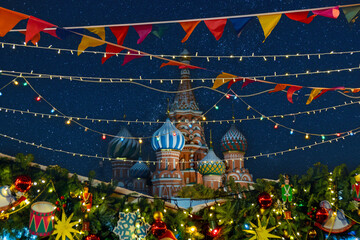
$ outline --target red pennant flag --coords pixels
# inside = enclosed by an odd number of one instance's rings
[[[286,87],[289,85],[285,84],[277,84],[274,89],[274,90],[268,92],[271,93],[278,92],[283,90],[287,88]]]
[[[360,89],[351,89],[352,94],[353,93],[357,93],[360,92]]]
[[[287,98],[290,103],[293,103],[293,101],[292,97],[295,92],[303,88],[300,86],[290,86],[287,92]]]
[[[116,38],[117,40],[117,44],[119,45],[123,45],[123,43],[127,34],[129,27],[130,26],[122,26],[118,27],[110,27],[110,29]],[[107,43],[106,50],[106,57],[105,55],[102,59],[102,64],[104,64],[109,58],[124,50],[124,48],[108,44]]]
[[[217,40],[219,40],[221,37],[223,33],[227,20],[228,19],[220,19],[218,20],[205,20],[204,22],[208,28],[215,38]]]
[[[40,39],[40,33],[37,33],[30,41],[34,44],[32,45],[36,45],[36,43],[38,43]],[[26,35],[26,31],[19,31],[20,33]]]
[[[0,7],[0,37],[3,37],[12,29],[22,20],[26,19],[30,17],[31,16],[27,15],[13,11]]]
[[[149,25],[139,25],[133,26],[136,31],[138,34],[139,36],[139,40],[138,38],[137,44],[139,44],[147,37],[150,32],[151,34],[152,29],[152,25],[151,24]]]
[[[242,88],[240,89],[242,89],[248,85],[249,84],[255,82],[255,80],[247,78],[235,78],[237,79],[232,79],[234,80],[230,81],[227,87],[228,89],[235,83],[239,81],[243,81]]]
[[[316,15],[312,15],[308,17],[309,11],[305,11],[303,12],[287,13],[285,13],[286,16],[292,20],[297,21],[308,24],[312,22],[312,21]]]
[[[42,20],[34,17],[32,16],[30,16],[30,17],[27,24],[25,40],[26,43],[32,39],[33,39],[34,36],[42,31],[46,28],[51,28],[55,26],[55,25]],[[52,32],[47,32],[50,34],[55,34],[55,35],[52,36],[58,37],[56,35],[56,33]]]
[[[313,98],[313,100],[317,99],[318,98],[324,94],[325,93],[329,91],[342,90],[343,90],[346,88],[342,86],[338,87],[336,87],[328,89],[322,89],[322,90],[318,95]]]
[[[317,10],[313,11],[312,10],[313,14],[321,16],[330,18],[337,19],[340,14],[339,7],[338,5],[337,7],[335,7],[323,10]]]
[[[122,64],[122,66],[123,66],[134,59],[140,58],[144,56],[140,54],[137,53],[139,52],[133,51],[129,51],[129,54],[125,55],[124,60]]]
[[[183,43],[187,41],[187,40],[190,36],[196,27],[200,22],[201,21],[194,21],[190,22],[184,22],[180,23],[180,24],[185,32],[186,32],[186,36],[183,38],[181,42]]]

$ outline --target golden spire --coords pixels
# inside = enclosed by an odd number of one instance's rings
[[[170,102],[168,97],[167,99],[167,109],[166,114],[169,119],[170,109]]]
[[[235,119],[234,112],[234,103],[232,103],[232,119],[234,120]]]
[[[212,136],[212,132],[210,128],[210,148],[213,148]]]

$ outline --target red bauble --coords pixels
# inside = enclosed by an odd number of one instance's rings
[[[66,204],[61,205],[64,207],[62,208],[66,208]]]
[[[60,211],[60,208],[58,207],[55,209],[58,211]]]
[[[17,177],[14,183],[16,189],[21,192],[26,192],[30,189],[32,185],[32,181],[30,177],[25,175],[21,175]]]
[[[167,228],[166,224],[162,221],[160,220],[156,220],[155,223],[152,224],[151,229],[152,233],[155,237],[159,237],[163,235],[166,232]]]
[[[85,239],[86,240],[101,240],[99,239],[101,238],[94,234],[90,234],[92,235],[88,235]]]
[[[60,199],[63,200],[64,200],[64,196],[61,196]]]
[[[265,192],[264,192],[260,194],[259,194],[258,198],[258,202],[261,207],[261,208],[265,209],[271,206],[272,202],[272,199],[269,193]]]
[[[211,237],[217,237],[220,232],[220,228],[215,228],[211,230],[209,234]]]
[[[316,222],[318,222],[320,224],[324,223],[327,219],[329,215],[328,211],[325,208],[321,207],[316,213]]]
[[[56,201],[55,204],[58,205],[59,203],[59,201]]]

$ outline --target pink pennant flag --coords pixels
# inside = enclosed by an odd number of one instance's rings
[[[124,60],[122,64],[122,66],[123,66],[134,59],[140,58],[144,56],[135,51],[129,51],[128,53],[130,54],[125,55]]]
[[[317,10],[313,11],[312,10],[313,14],[321,16],[330,18],[337,19],[340,14],[339,7],[340,6],[337,6],[335,7],[323,10]]]
[[[137,40],[137,44],[138,44],[142,43],[144,39],[148,36],[149,32],[150,34],[152,30],[152,26],[151,24],[149,25],[137,25],[133,26],[137,33],[138,33],[139,37],[138,42]]]
[[[37,34],[42,31],[46,28],[50,28],[55,27],[55,25],[42,20],[34,17],[32,16],[30,16],[30,17],[27,24],[25,40],[26,43],[32,39]],[[48,32],[46,32],[53,36],[57,37],[56,34],[56,32],[52,31]]]
[[[204,22],[208,28],[215,38],[217,40],[219,40],[221,37],[223,33],[227,20],[228,19],[218,19],[216,20],[205,20]]]
[[[290,103],[293,103],[293,101],[292,97],[295,92],[303,88],[300,86],[290,86],[287,92],[287,98]]]

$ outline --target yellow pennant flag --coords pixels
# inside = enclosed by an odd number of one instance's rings
[[[306,105],[310,104],[313,100],[322,90],[321,88],[316,88],[312,90],[306,103]]]
[[[268,37],[279,21],[281,17],[281,14],[271,14],[273,15],[268,15],[258,16],[259,21],[262,27],[265,37],[264,41],[263,41],[264,43],[267,37]]]
[[[104,44],[105,43],[101,41],[84,35],[78,47],[78,56],[86,49],[89,47],[96,47]],[[99,28],[87,28],[89,31],[97,35],[103,40],[105,40],[105,28],[103,27]]]
[[[215,89],[228,82],[234,79],[238,78],[238,76],[227,73],[222,72],[222,73],[217,76],[214,83],[212,88]]]

